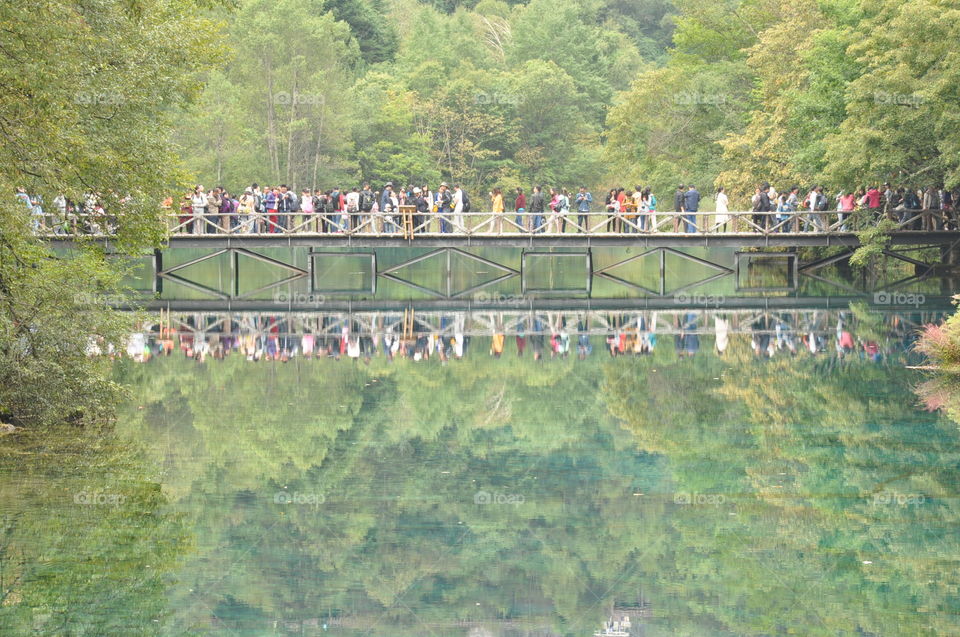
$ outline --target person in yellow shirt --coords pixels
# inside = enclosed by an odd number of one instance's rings
[[[500,188],[496,188],[491,192],[492,210],[494,217],[494,230],[499,235],[503,233],[503,225],[504,207],[503,196]]]

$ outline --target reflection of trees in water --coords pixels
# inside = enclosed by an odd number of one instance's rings
[[[0,455],[0,602],[0,633],[7,635],[123,635],[156,634],[168,629],[167,594],[171,573],[189,549],[188,530],[183,518],[166,510],[167,500],[162,494],[156,476],[135,445],[123,444],[104,434],[71,427],[57,430],[27,431],[5,439]]]
[[[747,337],[732,338],[722,359],[707,350],[691,361],[664,348],[647,357],[550,360],[478,357],[444,366],[375,361],[369,367],[326,361],[280,366],[249,365],[237,359],[199,367],[184,360],[166,360],[133,369],[145,406],[129,420],[130,432],[140,437],[177,431],[156,448],[170,462],[165,486],[198,530],[198,553],[180,577],[197,585],[172,596],[178,624],[202,625],[209,620],[205,608],[234,602],[256,610],[256,616],[239,615],[232,627],[277,619],[299,622],[319,617],[364,631],[377,621],[397,635],[474,621],[488,627],[551,625],[558,634],[587,634],[608,618],[613,605],[653,604],[652,629],[668,634],[769,634],[802,624],[811,635],[861,631],[889,634],[946,633],[956,610],[957,512],[953,494],[958,460],[956,426],[916,411],[903,391],[912,377],[905,370],[848,360],[829,365],[814,357],[754,359]]]

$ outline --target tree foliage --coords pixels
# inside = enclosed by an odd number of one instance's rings
[[[79,245],[70,253],[54,253],[32,235],[30,209],[11,196],[18,186],[41,198],[49,213],[58,194],[80,204],[95,195],[108,213],[117,217],[118,232],[112,250],[135,254],[161,237],[160,201],[186,180],[169,135],[178,112],[201,93],[199,75],[220,57],[213,43],[217,25],[206,16],[211,3],[186,0],[151,0],[143,2],[61,2],[38,0],[28,3],[0,5],[0,80],[5,88],[0,94],[0,191],[5,193],[0,205],[0,417],[32,425],[103,412],[116,392],[101,363],[86,358],[87,339],[101,337],[121,347],[117,319],[108,311],[106,299],[118,292],[123,263],[108,257],[102,247]]]

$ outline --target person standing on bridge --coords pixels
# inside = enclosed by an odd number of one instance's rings
[[[359,214],[357,228],[361,227],[365,223],[370,222],[372,227],[372,220],[371,213],[375,200],[375,196],[371,188],[369,183],[364,183],[363,188],[359,194]]]
[[[560,188],[560,204],[559,208],[560,218],[560,233],[564,235],[566,227],[567,220],[570,210],[570,201],[569,194],[566,188]]]
[[[769,226],[769,213],[771,210],[771,203],[769,194],[770,188],[769,184],[764,182],[760,187],[755,199],[753,210],[753,222],[757,228],[763,231],[767,230]]]
[[[526,206],[526,197],[522,188],[518,187],[516,190],[516,196],[514,204],[514,208],[516,215],[515,222],[521,232],[526,228],[525,220]]]
[[[491,198],[491,209],[494,217],[493,226],[493,230],[498,236],[503,234],[503,225],[504,207],[503,196],[500,188],[494,188],[490,194]]]
[[[278,218],[277,214],[279,197],[279,192],[278,188],[266,187],[263,201],[263,206],[267,221],[266,231],[269,233],[274,233],[278,232]]]
[[[684,218],[686,223],[686,227],[685,231],[688,233],[696,233],[696,214],[698,211],[701,196],[693,184],[690,184],[688,190],[684,195],[683,208],[686,214]]]
[[[788,223],[781,227],[781,232],[788,232],[792,229],[796,232],[800,232],[800,220],[797,214],[800,207],[799,192],[799,186],[793,186],[786,198],[786,210],[788,214],[787,219]]]
[[[543,232],[544,228],[544,222],[545,202],[542,193],[542,186],[536,185],[533,189],[533,193],[531,197],[530,206],[531,213],[533,213],[532,232],[537,233]]]
[[[346,195],[346,230],[356,229],[359,225],[360,195],[359,188],[355,187]]]
[[[239,197],[237,209],[239,216],[241,231],[248,234],[253,232],[254,214],[255,199],[251,188],[247,187],[241,196]]]
[[[450,214],[452,206],[452,197],[447,182],[441,182],[437,195],[437,212],[440,222],[440,233],[450,233],[452,229],[450,218]]]
[[[465,194],[459,184],[455,184],[454,189],[452,202],[453,208],[454,225],[457,232],[466,232],[464,213],[466,207]]]
[[[720,186],[717,191],[715,199],[716,205],[715,227],[718,232],[727,232],[727,227],[730,220],[729,207],[729,200],[724,187]]]
[[[280,186],[278,205],[278,215],[280,228],[284,230],[291,228],[294,222],[293,213],[298,210],[298,203],[295,194],[291,192],[286,184]]]
[[[589,220],[590,208],[593,201],[592,194],[588,192],[585,186],[581,186],[576,197],[577,210],[578,212],[577,233],[581,233],[589,230],[588,224]]]
[[[674,214],[673,232],[677,234],[680,230],[680,223],[681,217],[685,211],[684,204],[685,200],[684,185],[680,183],[675,193],[674,204],[674,208],[675,216]]]
[[[393,211],[391,199],[393,195],[393,186],[392,182],[386,182],[380,196],[379,205],[379,209],[383,217],[384,231],[390,233],[395,231],[394,225],[392,221],[392,215]]]
[[[206,215],[204,219],[204,229],[205,233],[211,230],[215,231],[218,226],[221,201],[220,193],[218,188],[213,188],[207,195],[207,204]],[[209,230],[207,227],[209,223]]]
[[[939,217],[941,204],[938,189],[930,186],[923,195],[922,210],[922,231],[933,231],[938,229],[937,217]]]
[[[191,229],[193,234],[202,234],[203,215],[205,213],[207,202],[206,196],[203,185],[197,185],[191,197],[191,202],[193,219],[191,223],[192,227]]]
[[[427,223],[430,206],[428,199],[424,197],[422,189],[418,187],[414,187],[412,192],[413,196],[413,204],[416,209],[416,214],[413,218],[414,232],[419,234],[425,232],[427,228]]]

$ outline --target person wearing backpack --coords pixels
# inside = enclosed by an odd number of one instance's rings
[[[768,214],[771,210],[771,203],[769,195],[770,187],[768,183],[764,182],[759,188],[753,208],[753,222],[761,231],[765,231],[769,229],[770,214]]]
[[[345,228],[349,231],[359,227],[360,221],[358,218],[359,211],[360,195],[358,187],[354,187],[351,191],[347,193],[345,198],[346,220]]]
[[[359,212],[358,227],[371,220],[371,213],[375,200],[375,196],[371,188],[369,183],[364,183],[359,195]]]
[[[821,231],[826,231],[829,227],[828,211],[829,203],[829,198],[823,193],[823,186],[817,186],[816,191],[816,201],[815,205],[816,211],[814,218],[817,228]]]
[[[568,192],[566,188],[561,188],[558,200],[558,208],[560,224],[560,228],[559,230],[561,234],[565,233],[565,230],[567,222],[567,217],[570,211],[570,200]]]

